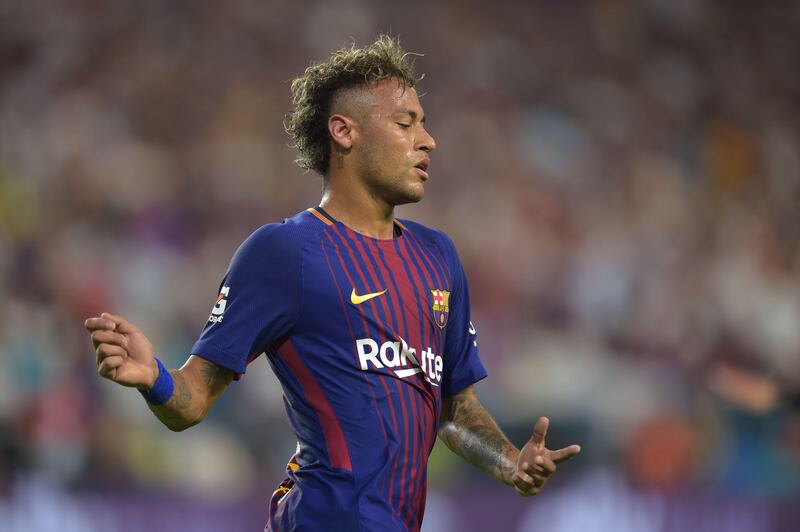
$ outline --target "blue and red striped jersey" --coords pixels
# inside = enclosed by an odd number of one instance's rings
[[[287,468],[287,477],[273,495],[266,530],[419,531],[426,500],[426,464],[437,435],[442,397],[459,392],[487,375],[479,358],[475,330],[470,321],[469,294],[465,275],[453,243],[444,233],[410,221],[396,221],[393,239],[375,239],[356,233],[318,207],[300,213],[282,223],[264,225],[247,238],[234,255],[221,286],[215,307],[192,352],[240,375],[263,352],[282,385],[287,415],[299,445]]]

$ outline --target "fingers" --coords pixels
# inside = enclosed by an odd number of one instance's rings
[[[98,373],[102,376],[106,378],[112,379],[114,371],[121,365],[128,354],[124,347],[126,342],[125,336],[117,332],[117,325],[114,321],[107,319],[110,315],[105,313],[99,317],[88,318],[85,322],[85,327],[90,333],[91,338],[96,354],[96,362],[98,366]]]
[[[113,355],[102,360],[98,366],[98,374],[105,378],[113,380],[117,369],[124,364],[124,357]]]
[[[541,485],[537,486],[534,479],[525,473],[518,472],[512,477],[512,482],[517,492],[524,496],[528,496],[535,495],[538,491]]]
[[[115,329],[121,333],[126,334],[133,332],[137,330],[135,326],[121,316],[108,313],[105,312],[101,314],[101,318],[108,320],[115,324]]]
[[[540,417],[535,424],[531,438],[521,450],[517,470],[511,478],[511,483],[516,491],[522,496],[531,496],[539,493],[547,481],[557,471],[557,464],[570,459],[581,452],[581,446],[573,445],[554,451],[545,448],[545,439],[549,425],[549,419],[545,417]]]
[[[537,421],[534,427],[532,438],[533,442],[538,445],[543,446],[546,434],[548,429],[549,423],[549,418],[542,416]]]
[[[536,458],[537,464],[536,466],[527,463],[523,463],[520,469],[516,472],[512,478],[512,482],[518,493],[524,496],[529,496],[536,495],[543,487],[550,475],[554,474],[556,466],[552,461],[542,460],[540,456]]]
[[[110,357],[119,357],[123,359],[128,357],[127,351],[123,348],[119,346],[110,344],[102,343],[96,349],[96,359],[98,366],[106,359]]]
[[[545,456],[535,456],[533,463],[523,462],[512,478],[512,483],[515,489],[520,495],[527,496],[536,495],[543,487],[547,481],[556,471],[557,467],[555,462],[551,459]]]
[[[100,317],[93,317],[85,320],[84,327],[90,332],[97,330],[115,330],[116,325],[113,321]]]
[[[124,334],[133,332],[137,330],[135,326],[121,316],[104,312],[98,317],[94,317],[86,319],[84,324],[85,328],[91,332],[99,329],[116,330]]]
[[[523,470],[528,474],[535,477],[540,476],[545,478],[545,479],[555,473],[556,469],[556,464],[552,459],[538,455],[534,460],[534,464],[523,464]]]
[[[116,332],[109,330],[101,329],[93,332],[90,334],[95,349],[102,343],[106,343],[126,347],[127,341],[125,336]]]
[[[577,455],[581,452],[581,447],[575,444],[564,448],[550,452],[550,459],[554,461],[557,464],[564,462],[572,458]]]
[[[516,487],[524,491],[527,491],[535,487],[535,480],[529,475],[523,472],[518,472],[514,474],[512,481]]]

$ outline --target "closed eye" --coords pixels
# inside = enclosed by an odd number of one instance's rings
[[[411,127],[411,124],[401,123],[397,123],[400,127],[406,129]]]

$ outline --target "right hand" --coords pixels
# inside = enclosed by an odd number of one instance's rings
[[[133,387],[146,391],[152,387],[158,376],[159,370],[155,360],[152,345],[144,334],[134,325],[122,317],[103,312],[100,317],[88,318],[85,322],[85,328],[89,331],[96,353],[98,372],[101,376],[124,386]]]

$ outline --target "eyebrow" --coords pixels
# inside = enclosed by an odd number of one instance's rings
[[[419,115],[416,111],[409,109],[402,109],[397,111],[397,114],[407,114],[413,119],[411,120],[416,120]],[[425,124],[426,118],[427,117],[423,115],[421,119],[421,123]]]

